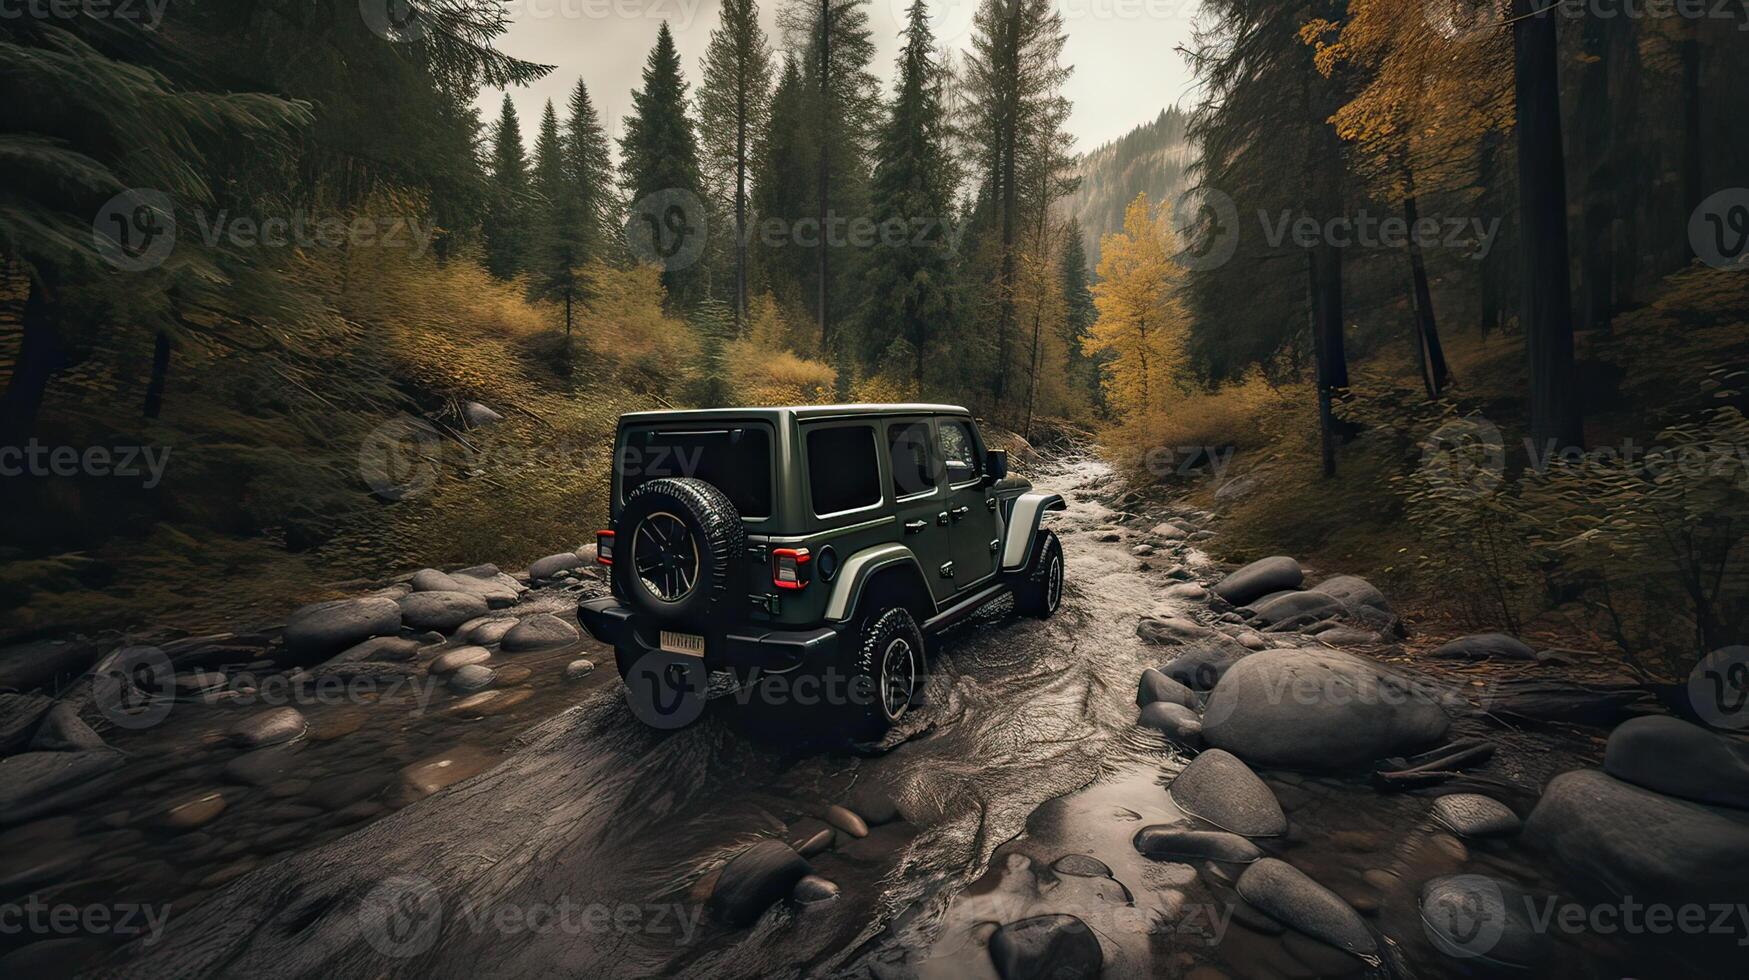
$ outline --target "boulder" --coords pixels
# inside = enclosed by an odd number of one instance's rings
[[[504,608],[514,604],[520,599],[523,589],[515,580],[500,573],[487,577],[476,576],[458,572],[450,576],[451,581],[455,583],[456,590],[476,594],[485,599],[490,608]]]
[[[298,608],[288,618],[283,637],[287,650],[296,657],[311,660],[332,654],[377,636],[392,636],[398,633],[403,615],[396,601],[380,596],[318,603]]]
[[[1167,597],[1179,599],[1188,602],[1202,602],[1208,599],[1210,593],[1201,585],[1194,582],[1181,582],[1166,589],[1164,593]]]
[[[1311,587],[1307,590],[1332,596],[1350,608],[1367,607],[1389,614],[1395,614],[1389,602],[1382,592],[1365,579],[1350,575],[1337,575]]]
[[[479,666],[491,658],[491,652],[483,647],[475,646],[465,646],[446,651],[433,660],[429,668],[432,674],[450,674],[470,665]]]
[[[1209,697],[1204,710],[1204,737],[1210,745],[1227,750],[1253,764],[1298,769],[1337,769],[1369,765],[1376,759],[1409,754],[1442,743],[1450,727],[1450,716],[1430,694],[1374,661],[1331,649],[1274,650],[1241,659],[1225,672]]]
[[[1243,606],[1273,592],[1299,589],[1304,581],[1304,573],[1296,559],[1285,556],[1273,556],[1253,562],[1225,576],[1213,589],[1217,595],[1236,606]]]
[[[77,706],[70,702],[62,702],[53,706],[45,716],[30,746],[37,751],[82,751],[107,749],[107,745],[94,729],[81,718]]]
[[[1246,837],[1223,831],[1190,830],[1170,825],[1151,825],[1143,828],[1133,837],[1133,844],[1138,852],[1151,859],[1183,862],[1187,861],[1208,860],[1220,862],[1249,864],[1261,858],[1264,853]]]
[[[485,599],[472,593],[457,591],[434,591],[430,592],[416,592],[400,600],[399,606],[402,622],[411,629],[447,632],[455,629],[468,620],[484,614],[488,607]]]
[[[1451,640],[1430,653],[1430,657],[1441,659],[1484,660],[1490,659],[1524,661],[1536,661],[1536,653],[1534,649],[1516,638],[1506,634],[1495,632],[1470,635]]]
[[[0,825],[24,822],[63,806],[107,792],[109,788],[99,777],[122,766],[126,757],[114,750],[69,752],[27,752],[0,759]]]
[[[518,620],[513,618],[486,619],[464,633],[459,633],[458,637],[465,639],[471,643],[486,645],[500,643],[508,632],[517,625]]]
[[[70,640],[45,640],[0,649],[0,691],[29,691],[39,687],[57,689],[85,672],[106,652],[113,648],[113,643],[80,639]]]
[[[1307,591],[1287,593],[1246,607],[1253,615],[1253,621],[1270,631],[1295,630],[1334,617],[1346,615],[1348,607],[1340,600],[1323,593]]]
[[[447,573],[431,568],[425,568],[413,574],[410,582],[413,592],[452,591],[465,591],[458,580]]]
[[[1287,819],[1278,801],[1268,786],[1237,757],[1218,748],[1202,752],[1172,782],[1169,789],[1173,802],[1183,811],[1227,831],[1249,837],[1276,837],[1287,833]]]
[[[1517,833],[1521,827],[1521,822],[1515,813],[1503,803],[1489,797],[1471,793],[1455,793],[1439,797],[1434,801],[1430,814],[1437,823],[1461,837],[1474,838],[1511,835]]]
[[[1152,528],[1150,533],[1159,538],[1170,541],[1183,539],[1189,533],[1183,528],[1169,522],[1163,522]]]
[[[53,698],[33,693],[0,693],[0,754],[12,751],[28,743],[36,726],[50,710],[54,703]]]
[[[1051,869],[1058,874],[1072,877],[1095,878],[1113,878],[1113,872],[1105,863],[1090,855],[1074,853],[1061,856],[1050,864]]]
[[[1551,939],[1531,918],[1532,910],[1541,907],[1542,901],[1509,882],[1478,874],[1454,874],[1433,878],[1424,885],[1419,896],[1419,908],[1425,932],[1435,947],[1447,955],[1474,964],[1523,970],[1545,966],[1552,951]]]
[[[1353,955],[1375,959],[1378,951],[1377,942],[1360,917],[1348,903],[1292,866],[1278,859],[1265,857],[1254,862],[1241,874],[1236,885],[1239,895],[1266,915],[1305,934]]]
[[[235,744],[252,749],[288,742],[302,737],[308,728],[306,718],[295,708],[284,706],[256,713],[232,726],[227,734]]]
[[[1165,701],[1154,701],[1140,708],[1137,724],[1142,726],[1160,731],[1176,741],[1189,745],[1199,745],[1201,741],[1202,721],[1194,710],[1177,703]]]
[[[840,889],[834,882],[818,876],[809,874],[801,878],[792,889],[790,898],[799,906],[810,906],[832,901],[839,897]]]
[[[573,551],[548,556],[535,561],[528,567],[528,575],[531,581],[539,582],[553,578],[563,571],[581,568],[585,565],[584,559]]]
[[[869,834],[868,824],[856,813],[841,805],[834,805],[827,808],[823,815],[824,821],[851,838],[863,838]]]
[[[448,684],[455,690],[469,693],[481,690],[491,685],[494,681],[496,676],[493,670],[481,664],[476,663],[465,665],[454,671],[448,679]]]
[[[990,937],[988,948],[991,959],[1001,980],[1089,980],[1099,976],[1103,968],[1103,954],[1097,938],[1084,922],[1071,914],[1052,914],[1033,917],[1002,925]]]
[[[1638,901],[1676,904],[1721,902],[1733,904],[1749,901],[1749,820],[1742,814],[1673,798],[1617,779],[1597,770],[1578,770],[1561,774],[1552,780],[1525,824],[1525,838],[1548,852],[1569,883],[1582,894],[1604,897],[1631,895]]]
[[[1749,809],[1749,744],[1724,738],[1694,724],[1668,716],[1652,715],[1625,721],[1609,735],[1604,761],[1604,771],[1619,779],[1671,796],[1726,807]]]
[[[1235,643],[1234,648],[1206,648],[1190,650],[1169,662],[1160,669],[1166,676],[1193,691],[1209,691],[1214,689],[1232,666],[1249,656],[1252,651]]]
[[[1199,707],[1195,693],[1184,685],[1153,668],[1143,670],[1139,680],[1136,703],[1139,708],[1155,702],[1166,702],[1181,705],[1193,709]]]
[[[325,662],[324,666],[365,661],[382,662],[408,660],[417,654],[421,644],[412,639],[395,636],[381,636],[369,639],[348,648]]]
[[[555,648],[572,644],[580,638],[577,629],[568,622],[550,613],[539,613],[523,619],[505,633],[499,647],[506,652],[522,652]]]
[[[739,853],[724,866],[709,899],[710,910],[718,920],[731,927],[740,928],[754,924],[769,906],[790,894],[801,879],[814,871],[811,864],[786,844],[771,839],[755,843]]]

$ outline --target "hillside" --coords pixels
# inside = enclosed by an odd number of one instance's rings
[[[1075,173],[1081,178],[1079,189],[1065,201],[1065,210],[1080,222],[1091,267],[1098,268],[1101,237],[1121,229],[1126,206],[1142,191],[1154,202],[1174,200],[1185,185],[1185,171],[1192,160],[1192,149],[1186,141],[1187,113],[1168,107],[1155,118],[1114,141],[1101,146],[1080,157]]]

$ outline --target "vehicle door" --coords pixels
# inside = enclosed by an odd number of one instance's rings
[[[969,418],[944,416],[937,418],[938,443],[943,460],[948,493],[945,503],[953,539],[954,578],[958,592],[986,583],[995,573],[1000,557],[1002,519],[995,498],[984,478],[985,455],[983,445]]]
[[[926,417],[886,422],[885,441],[888,448],[895,513],[901,528],[900,542],[910,548],[917,557],[935,602],[939,605],[955,593],[958,582],[953,576],[953,547],[954,531],[949,510],[948,493],[943,483],[939,455],[935,450],[931,421]]]

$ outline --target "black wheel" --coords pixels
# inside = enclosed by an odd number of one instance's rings
[[[872,613],[861,632],[860,643],[851,662],[852,735],[861,738],[877,738],[901,718],[922,693],[925,674],[925,650],[922,632],[912,615],[903,607],[894,607]]]
[[[1034,547],[1032,559],[1015,589],[1016,606],[1021,613],[1043,619],[1053,615],[1060,604],[1063,586],[1064,560],[1061,545],[1054,533],[1047,530],[1040,533]]]
[[[630,492],[617,522],[612,575],[615,589],[635,611],[659,618],[686,621],[702,620],[729,591],[731,570],[738,570],[745,550],[745,533],[741,518],[731,502],[718,488],[700,479],[678,478],[651,480]]]

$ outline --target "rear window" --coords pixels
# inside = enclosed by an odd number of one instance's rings
[[[881,493],[874,427],[861,425],[812,429],[806,436],[810,493],[814,512],[818,517],[877,504],[881,499]]]
[[[771,435],[763,425],[710,430],[662,431],[651,429],[629,430],[616,463],[620,472],[622,500],[637,487],[653,479],[683,477],[702,479],[723,491],[743,518],[769,518],[772,509],[771,460]]]
[[[898,498],[927,493],[935,487],[936,483],[929,443],[929,427],[926,422],[892,424],[888,428],[888,434],[894,495]]]

